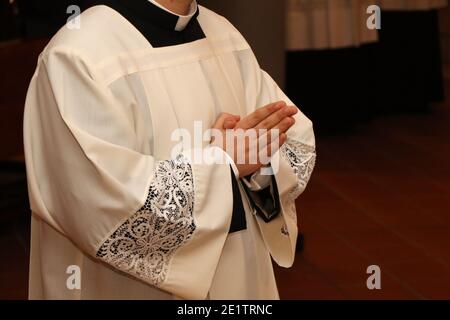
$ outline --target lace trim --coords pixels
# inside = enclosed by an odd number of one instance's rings
[[[290,191],[288,195],[288,198],[293,201],[301,194],[306,187],[309,181],[313,171],[315,164],[316,159],[316,155],[315,148],[297,141],[289,139],[281,148],[280,150],[282,157],[288,161],[293,170],[297,177],[298,182],[297,186]]]
[[[196,228],[193,216],[194,192],[192,168],[181,155],[174,160],[158,162],[155,172],[155,176],[150,186],[148,197],[144,206],[121,225],[103,244],[97,252],[97,257],[110,264],[116,268],[146,281],[154,285],[158,285],[165,280],[169,263],[175,251],[189,240]]]

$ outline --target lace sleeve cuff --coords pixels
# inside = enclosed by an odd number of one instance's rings
[[[307,145],[295,140],[290,139],[281,147],[280,151],[282,158],[286,160],[289,164],[297,178],[297,184],[289,193],[289,198],[294,201],[305,189],[309,181],[315,166],[316,158],[316,152],[314,147]]]
[[[193,217],[194,197],[193,175],[191,166],[183,156],[178,156],[175,160],[161,161],[156,165],[154,178],[150,185],[147,199],[143,207],[121,224],[119,228],[106,239],[96,254],[97,257],[118,269],[137,277],[156,286],[165,280],[169,263],[176,250],[188,241],[196,229],[196,225]]]

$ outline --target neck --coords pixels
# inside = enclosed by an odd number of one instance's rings
[[[194,0],[156,0],[156,3],[157,2],[169,10],[179,15],[186,15],[189,13],[191,4]]]

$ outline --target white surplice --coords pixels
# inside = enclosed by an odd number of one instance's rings
[[[254,214],[242,192],[248,229],[228,234],[233,203],[230,167],[227,163],[190,163],[191,150],[182,150],[175,160],[171,155],[177,143],[171,139],[172,132],[181,128],[194,135],[194,123],[200,120],[205,130],[211,127],[222,111],[243,116],[268,103],[282,100],[292,104],[270,77],[259,66],[251,49],[243,37],[226,19],[201,6],[198,18],[206,38],[182,45],[153,48],[142,34],[120,14],[107,6],[96,6],[82,13],[80,30],[61,29],[41,54],[27,97],[24,123],[25,151],[32,216],[32,236],[30,266],[30,299],[278,299],[271,257],[281,266],[290,267],[294,263],[297,232],[295,200],[304,190],[314,167],[315,145],[312,123],[301,112],[296,115],[296,125],[288,131],[288,141],[272,159],[272,165],[280,167],[275,176],[283,212],[268,224]],[[79,266],[81,274],[81,288],[72,290],[67,287],[68,266]]]

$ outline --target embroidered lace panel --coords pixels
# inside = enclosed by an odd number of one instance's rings
[[[169,262],[175,251],[189,240],[196,228],[193,215],[194,195],[193,175],[191,167],[181,155],[174,160],[162,161],[157,164],[155,171],[155,176],[150,185],[148,197],[144,206],[124,222],[101,246],[97,253],[97,257],[110,264],[116,268],[152,284],[157,285],[164,281],[167,274]]]
[[[295,200],[303,191],[308,183],[314,168],[316,159],[316,155],[315,148],[297,141],[290,139],[280,148],[281,156],[288,161],[293,170],[297,177],[298,183],[296,187],[289,192],[289,200],[295,201]]]

